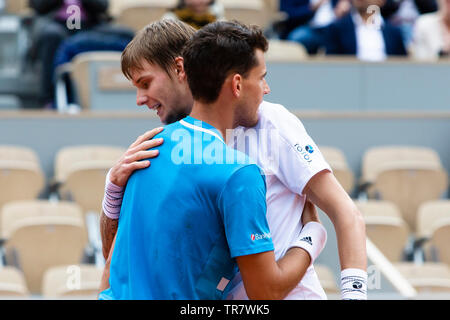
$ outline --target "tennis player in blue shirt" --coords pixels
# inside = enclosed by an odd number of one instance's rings
[[[225,145],[226,130],[240,126],[253,126],[258,120],[257,111],[264,95],[269,90],[265,80],[266,70],[264,59],[267,43],[260,29],[233,22],[216,22],[205,27],[196,34],[184,50],[184,68],[179,72],[186,72],[194,103],[191,115],[168,126],[155,138],[165,138],[158,157],[153,160],[151,169],[138,170],[129,177],[122,203],[119,226],[110,268],[110,287],[99,295],[99,299],[224,299],[231,287],[230,282],[239,268],[249,299],[281,299],[295,287],[311,262],[311,253],[296,241],[281,260],[275,261],[270,232],[266,219],[266,184],[260,169],[243,154]]]

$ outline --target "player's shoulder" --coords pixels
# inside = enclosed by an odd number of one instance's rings
[[[262,182],[261,179],[262,171],[252,159],[246,155],[246,154],[222,144],[223,148],[223,158],[219,159],[215,158],[219,161],[203,165],[202,171],[198,171],[198,178],[206,182],[210,189],[216,189],[220,194],[223,190],[238,189],[246,185],[250,185],[253,187],[258,188]],[[209,160],[213,158],[208,156]],[[217,149],[213,152],[217,153]]]
[[[272,103],[267,101],[263,101],[260,106],[259,109],[260,124],[262,129],[272,129],[277,131],[280,136],[287,137],[294,134],[304,133],[305,129],[303,124],[301,120],[284,106],[280,104]]]
[[[259,115],[262,120],[269,123],[277,127],[283,127],[286,123],[286,121],[290,122],[294,122],[303,126],[300,119],[293,113],[284,106],[280,104],[268,102],[269,101],[263,101],[259,108]]]
[[[220,181],[226,181],[237,171],[242,168],[248,166],[256,166],[256,162],[246,154],[238,150],[232,148],[227,145],[221,140],[217,138],[214,138],[210,141],[206,142],[204,141],[201,146],[194,147],[191,152],[194,155],[201,154],[201,164],[203,165],[202,172],[212,176],[210,177],[215,177],[217,183]]]
[[[181,125],[180,121],[177,121],[170,124],[164,125],[164,130],[159,134],[164,135],[168,135],[174,133],[172,132],[178,129],[186,129]]]
[[[230,175],[234,174],[234,173],[242,168],[249,166],[257,166],[256,162],[246,154],[238,150],[232,148],[226,145],[224,145],[225,150],[224,155],[224,162],[228,168]]]
[[[263,170],[255,163],[251,162],[249,163],[243,163],[234,165],[228,172],[222,190],[232,190],[232,192],[240,192],[245,189],[251,189],[256,190],[266,188],[265,177]]]
[[[174,144],[182,146],[184,148],[196,143],[200,143],[200,149],[201,147],[201,141],[196,141],[195,138],[196,135],[194,134],[195,130],[192,130],[192,128],[185,126],[181,121],[177,121],[170,124],[164,125],[164,130],[157,134],[154,138],[163,138],[166,143],[170,144]],[[201,137],[205,136],[202,131]],[[213,141],[216,139],[212,139]]]
[[[274,115],[278,115],[280,112],[286,115],[286,112],[289,112],[283,105],[276,103],[269,102],[265,100],[263,100],[259,107],[259,113],[264,116]]]
[[[163,141],[169,142],[174,139],[178,139],[177,135],[173,134],[178,130],[179,130],[183,129],[179,122],[178,121],[173,123],[169,124],[163,126],[164,129],[153,137],[153,139],[162,138],[165,140]],[[184,132],[185,130],[187,134],[187,132],[185,129]]]
[[[262,172],[255,160],[250,157],[246,154],[223,143],[222,145],[224,149],[223,156],[223,165],[219,166],[219,170],[223,170],[228,179],[237,173],[239,171],[243,169],[246,171]]]

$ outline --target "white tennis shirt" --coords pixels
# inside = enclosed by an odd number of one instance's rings
[[[301,218],[306,198],[302,193],[305,186],[314,175],[324,170],[332,171],[317,146],[307,133],[301,121],[283,106],[264,101],[259,108],[259,120],[256,126],[251,128],[239,127],[227,133],[227,142],[229,146],[245,153],[256,161],[266,176],[267,191],[266,195],[267,209],[267,218],[275,250],[275,256],[277,260],[285,254],[288,247],[298,236],[302,227]],[[300,283],[291,292],[285,299],[326,299],[326,296],[312,265],[310,266]],[[230,291],[229,299],[248,299],[239,274],[233,282],[237,285]]]

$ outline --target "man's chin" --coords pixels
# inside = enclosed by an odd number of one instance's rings
[[[167,125],[168,124],[165,118],[166,117],[160,117],[162,116],[159,117],[162,124]]]
[[[260,119],[256,118],[254,119],[248,119],[242,120],[237,123],[237,126],[240,126],[249,128],[253,127],[257,125],[259,120]]]
[[[188,115],[189,114],[181,112],[183,113],[173,114],[169,114],[165,116],[160,117],[161,122],[166,125],[171,124],[180,120],[188,116]]]

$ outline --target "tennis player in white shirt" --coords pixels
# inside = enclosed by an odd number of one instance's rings
[[[307,198],[314,203],[314,198],[320,206],[329,207],[328,201],[341,197],[339,205],[348,205],[350,210],[356,210],[352,206],[352,202],[336,181],[329,165],[325,160],[317,146],[308,134],[300,120],[283,106],[264,101],[259,107],[259,120],[257,125],[251,128],[237,127],[227,138],[228,145],[248,154],[263,169],[266,176],[267,192],[266,196],[267,208],[267,218],[271,231],[277,259],[283,256],[303,227],[299,222],[300,214],[303,210]],[[312,264],[308,269],[302,280],[295,289],[290,292],[286,299],[327,299]],[[348,269],[343,272],[343,279],[350,273],[351,281],[346,286],[343,298],[355,299],[364,298],[365,292],[347,291],[349,286],[353,290],[353,282],[358,281],[362,284],[366,282],[366,275],[363,269]],[[232,291],[229,298],[234,299],[246,299],[245,290],[241,281]],[[328,200],[322,195],[318,198],[315,190],[326,183],[331,189],[326,191],[331,196]],[[329,216],[335,221],[337,213],[333,213]],[[342,235],[338,236],[342,242]],[[327,212],[336,212],[331,209]]]
[[[260,106],[258,124],[251,128],[238,127],[226,135],[227,144],[247,154],[256,161],[266,175],[267,193],[267,218],[271,232],[277,259],[281,257],[294,243],[302,229],[301,218],[306,199],[316,205],[328,215],[335,227],[341,267],[341,299],[367,299],[367,262],[365,242],[365,225],[362,216],[349,196],[338,182],[314,141],[310,138],[300,120],[283,106],[264,101]],[[187,80],[184,71],[180,52],[173,55],[173,67],[166,71],[156,60],[152,61],[147,53],[142,53],[141,59],[146,60],[145,67],[133,70],[133,83],[137,88],[137,103],[156,110],[163,124],[179,120],[190,112],[192,97],[185,89]],[[159,128],[147,132],[138,138],[110,171],[106,183],[105,192],[113,189],[114,195],[113,204],[111,197],[105,196],[101,218],[101,230],[104,256],[107,260],[102,286],[107,286],[108,272],[108,263],[113,251],[113,241],[117,227],[120,210],[120,190],[124,190],[127,181],[132,172],[150,165],[149,159],[158,155],[153,149],[163,142],[150,140],[163,129]],[[290,293],[285,299],[327,299],[311,263],[300,283]],[[300,247],[311,246],[314,260],[323,247],[310,239],[321,238],[320,230],[307,230],[311,236],[297,240],[301,242]],[[245,289],[237,276],[233,281],[235,287],[231,290],[228,299],[246,299]],[[137,81],[147,75],[153,75],[152,80],[144,83]],[[157,89],[162,87],[173,96],[169,99]],[[179,21],[158,23],[175,24],[173,28],[180,31]],[[134,41],[156,41],[155,38],[139,39],[135,37]],[[157,25],[147,25],[147,34]],[[263,79],[266,86],[265,94],[271,91]],[[159,71],[164,71],[168,76],[161,75]],[[179,36],[180,32],[172,34]],[[165,39],[169,44],[171,39]],[[143,34],[136,35],[142,38]]]

